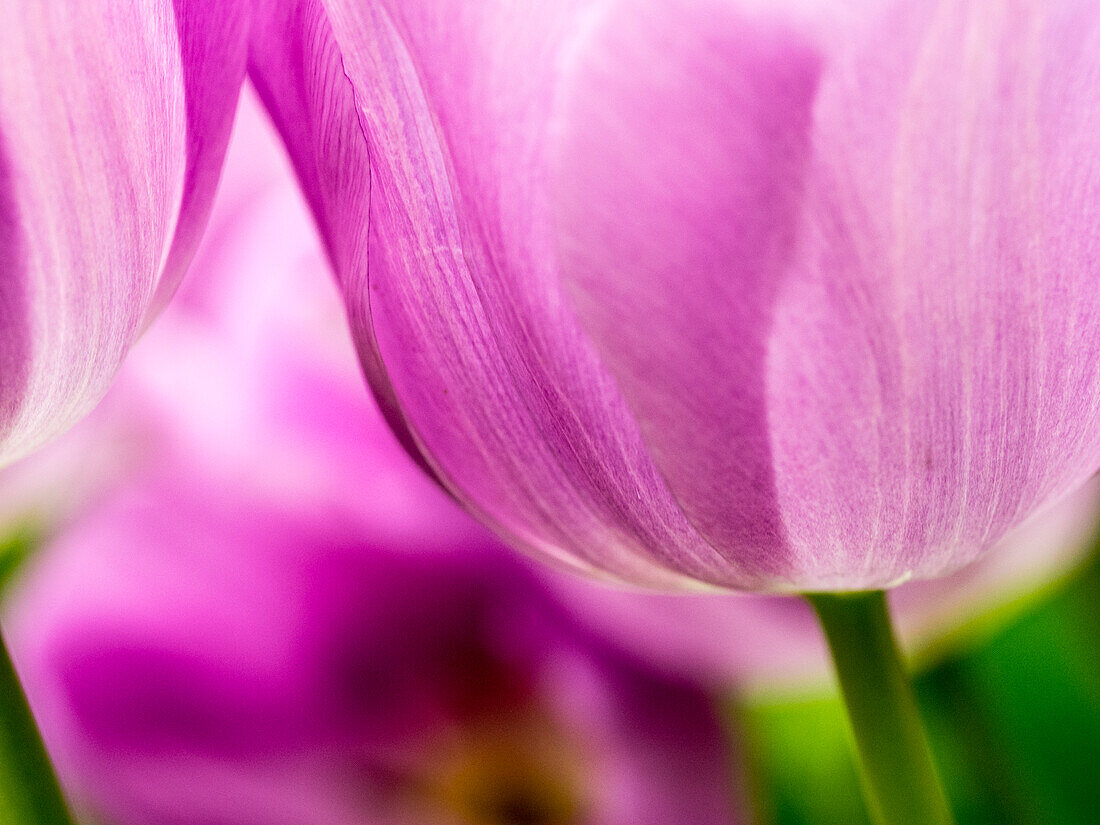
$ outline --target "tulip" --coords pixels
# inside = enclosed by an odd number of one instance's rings
[[[179,295],[134,349],[100,408],[66,435],[0,474],[0,534],[25,525],[49,541],[145,472],[163,473],[164,462],[187,463],[193,470],[254,491],[278,508],[412,542],[416,536],[446,534],[455,543],[490,545],[493,540],[420,473],[388,435],[363,385],[321,244],[270,127],[251,91],[243,95],[208,231]],[[537,574],[582,624],[669,674],[723,690],[786,688],[822,679],[827,654],[806,606],[775,596],[668,594],[607,587],[542,567]],[[904,584],[893,592],[901,635],[912,650],[936,649],[959,622],[1004,609],[1005,604],[1061,575],[1079,561],[1098,514],[1095,483],[1061,507],[1010,536],[999,552],[946,579]]]
[[[532,574],[498,546],[456,543],[445,533],[436,541],[394,542],[383,519],[377,535],[310,521],[180,468],[125,489],[67,530],[49,550],[23,590],[10,622],[13,644],[47,737],[80,810],[119,825],[174,825],[181,822],[227,825],[351,825],[355,823],[568,823],[729,825],[739,821],[719,716],[704,692],[690,683],[665,677],[580,630]]]
[[[571,1],[533,6],[500,0],[382,0],[378,2],[270,0],[260,4],[249,68],[283,135],[337,270],[367,377],[403,441],[470,510],[514,544],[574,567],[643,585],[815,593],[867,591],[860,597],[813,596],[849,707],[872,817],[882,823],[950,821],[880,591],[906,581],[944,576],[978,559],[1015,527],[1080,486],[1100,467],[1100,295],[1094,287],[1100,205],[1099,7],[1075,0],[1039,4],[1001,0],[866,0],[860,3],[730,0]]]
[[[1026,517],[1081,485],[1100,465],[1100,378],[1092,366],[1100,344],[1095,231],[1100,203],[1097,29],[1100,13],[1092,4],[869,0],[855,9],[791,0],[775,3],[691,1],[515,3],[412,0],[270,4],[259,13],[250,69],[285,138],[334,260],[367,372],[394,423],[462,502],[514,543],[570,564],[641,584],[783,591],[866,590],[948,573],[974,560]]]
[[[63,3],[17,2],[7,8],[0,38],[0,328],[0,466],[28,452],[84,415],[102,396],[131,344],[174,290],[190,260],[209,211],[245,66],[247,35],[245,10],[234,0],[145,0],[107,4],[75,0]]]

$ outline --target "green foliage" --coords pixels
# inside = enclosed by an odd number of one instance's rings
[[[1100,816],[1100,558],[1048,598],[1024,611],[982,645],[937,665],[917,679],[916,687],[922,714],[959,825],[1096,825]],[[841,704],[835,695],[795,700],[756,699],[739,711],[757,803],[758,825],[867,825]]]
[[[39,544],[39,538],[38,531],[28,524],[24,524],[14,527],[7,527],[0,535],[0,593],[5,592],[8,584],[12,579],[24,561]]]

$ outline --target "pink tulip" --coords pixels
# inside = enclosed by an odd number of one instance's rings
[[[362,384],[339,301],[315,231],[270,129],[251,94],[244,97],[210,226],[185,285],[164,315],[133,350],[113,389],[95,413],[62,438],[0,474],[0,523],[29,524],[36,532],[55,537],[144,474],[164,475],[166,465],[185,465],[231,489],[249,489],[271,507],[407,543],[490,545],[493,541],[419,471],[388,434]],[[680,596],[609,588],[544,569],[538,574],[584,626],[638,654],[660,670],[721,689],[792,687],[823,679],[827,671],[824,646],[807,607],[783,598],[700,594]],[[1095,483],[1073,499],[1015,532],[991,556],[951,577],[899,586],[893,599],[902,636],[912,651],[931,651],[968,619],[998,609],[1072,568],[1081,557],[1098,517]]]
[[[375,529],[335,530],[211,481],[185,465],[122,490],[63,533],[27,585],[9,628],[24,677],[61,771],[81,809],[119,825],[387,825],[576,821],[604,825],[730,824],[742,821],[717,707],[699,687],[658,673],[579,629],[532,574],[501,547],[441,534],[438,540],[395,541],[384,516]]]
[[[718,714],[704,685],[662,672],[582,626],[556,592],[463,512],[412,463],[387,430],[364,387],[318,239],[285,162],[254,101],[245,96],[208,233],[180,294],[131,354],[103,406],[73,431],[4,474],[2,483],[44,477],[45,493],[93,487],[46,529],[50,538],[9,605],[5,628],[62,777],[81,809],[122,825],[344,825],[576,819],[609,825],[738,822],[740,801]],[[104,478],[82,448],[97,441],[138,455]]]
[[[1001,0],[866,0],[862,3],[568,0],[531,6],[496,0],[332,0],[323,4],[271,0],[255,25],[250,69],[289,149],[338,274],[367,374],[398,433],[470,510],[514,543],[567,564],[636,583],[676,588],[704,585],[763,591],[874,589],[949,573],[979,558],[1013,527],[1082,484],[1100,465],[1100,301],[1096,228],[1100,218],[1100,6],[1079,0],[1030,4]]]
[[[194,251],[209,210],[244,69],[247,40],[246,13],[236,0],[149,0],[109,4],[78,1],[11,3],[0,31],[0,375],[0,466],[20,456],[74,422],[100,399],[132,342],[173,292]]]

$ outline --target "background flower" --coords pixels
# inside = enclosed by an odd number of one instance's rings
[[[31,694],[63,774],[84,806],[118,825],[328,823],[600,823],[735,822],[733,776],[717,711],[704,690],[657,673],[577,628],[532,574],[493,543],[464,544],[448,534],[401,543],[386,530],[345,532],[250,500],[180,469],[170,477],[124,490],[66,532],[27,587],[11,628]]]

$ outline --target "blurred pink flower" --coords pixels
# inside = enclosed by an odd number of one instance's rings
[[[151,0],[113,5],[79,0],[62,4],[35,2],[10,4],[0,32],[0,326],[0,467],[28,452],[87,412],[102,396],[131,344],[174,290],[192,256],[209,211],[244,70],[247,41],[246,14],[237,0]]]
[[[363,384],[337,294],[324,288],[327,265],[297,188],[255,103],[246,94],[208,236],[177,299],[136,347],[100,410],[67,435],[2,476],[6,489],[14,481],[68,506],[38,514],[48,540],[11,602],[4,627],[61,774],[83,809],[123,825],[317,825],[533,822],[647,823],[740,821],[735,773],[714,699],[705,687],[657,670],[578,624],[543,580],[470,518],[413,464],[383,424]],[[83,448],[108,433],[126,460],[87,464]]]
[[[1007,0],[777,0],[563,0],[532,7],[500,0],[381,0],[377,2],[272,0],[259,4],[249,68],[283,135],[337,270],[366,372],[395,430],[468,508],[513,543],[580,568],[645,585],[787,591],[879,588],[950,573],[975,560],[1028,517],[1082,485],[1100,467],[1100,304],[1095,227],[1100,219],[1099,5],[1076,0],[1021,5]]]
[[[613,825],[737,822],[736,790],[718,710],[706,692],[687,681],[663,676],[580,629],[527,567],[484,537],[466,543],[427,524],[420,535],[395,540],[382,512],[375,532],[360,524],[353,533],[241,495],[239,487],[210,486],[188,466],[122,489],[64,533],[25,588],[9,628],[20,667],[61,772],[82,808],[120,825],[282,825],[587,823]]]

